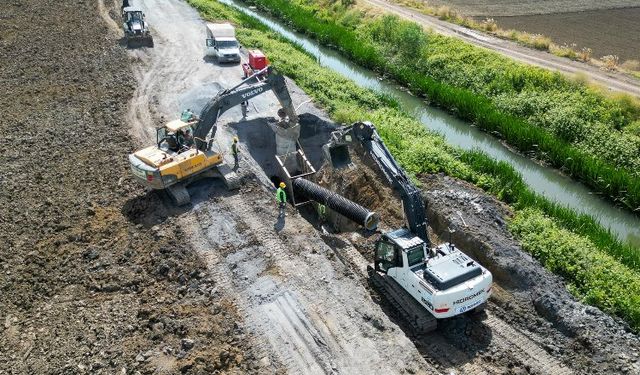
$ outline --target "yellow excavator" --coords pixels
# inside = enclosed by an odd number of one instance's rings
[[[298,119],[284,78],[269,66],[252,75],[233,87],[220,92],[206,104],[199,117],[188,121],[174,120],[157,129],[156,144],[129,155],[131,170],[137,181],[149,188],[167,191],[178,206],[190,203],[190,196],[186,188],[189,184],[202,177],[222,177],[228,189],[235,189],[239,187],[239,179],[232,169],[224,163],[222,151],[211,149],[217,128],[216,123],[224,112],[242,103],[245,114],[247,101],[268,91],[273,91],[282,107],[278,112],[280,119],[275,129],[277,140],[287,142],[295,148],[299,131]]]

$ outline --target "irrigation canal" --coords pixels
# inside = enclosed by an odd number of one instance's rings
[[[484,152],[497,160],[506,162],[519,172],[532,190],[551,200],[567,206],[579,212],[591,215],[621,239],[640,248],[640,218],[594,194],[585,186],[562,174],[557,170],[540,165],[528,158],[514,152],[506,147],[496,138],[480,130],[440,109],[428,105],[421,99],[403,90],[392,82],[380,79],[374,72],[354,64],[334,50],[322,46],[316,41],[302,34],[291,31],[279,21],[241,3],[231,0],[218,0],[222,3],[233,6],[239,10],[256,18],[288,40],[296,43],[309,53],[313,55],[322,66],[329,68],[352,80],[361,86],[393,97],[400,103],[404,110],[409,111],[429,129],[437,132],[444,136],[447,142],[466,150],[476,149]]]

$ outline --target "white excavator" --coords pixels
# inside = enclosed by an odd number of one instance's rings
[[[390,184],[401,195],[407,226],[382,234],[375,244],[375,257],[373,267],[369,266],[369,275],[371,281],[402,315],[416,333],[426,333],[436,328],[438,319],[448,318],[464,313],[483,310],[491,293],[492,285],[492,276],[490,272],[450,242],[436,246],[432,246],[427,230],[427,220],[424,200],[419,189],[412,183],[404,171],[397,163],[378,134],[373,124],[366,122],[359,122],[332,133],[331,140],[324,148],[325,156],[336,169],[350,165],[349,146],[358,142],[375,163]]]

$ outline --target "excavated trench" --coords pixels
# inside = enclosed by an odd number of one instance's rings
[[[256,162],[265,174],[271,178],[279,176],[279,167],[275,158],[276,152],[276,148],[274,140],[274,132],[265,124],[264,119],[251,119],[249,120],[231,124],[230,127],[234,129],[238,137],[246,147],[247,151]],[[307,158],[313,167],[318,171],[323,163],[322,146],[328,142],[331,132],[336,129],[335,125],[311,113],[302,113],[298,115],[301,128],[299,142],[304,151]]]
[[[312,205],[306,205],[298,208],[303,218],[321,232],[319,237],[368,289],[372,299],[377,302],[390,319],[404,331],[427,362],[437,368],[467,372],[490,373],[487,369],[503,368],[505,372],[541,374],[639,372],[637,355],[640,345],[637,338],[624,323],[577,301],[568,293],[562,280],[548,272],[534,259],[521,249],[506,227],[511,213],[508,208],[469,184],[441,175],[421,177],[430,225],[429,233],[437,244],[445,235],[494,274],[494,293],[485,314],[460,316],[440,322],[437,331],[418,338],[389,304],[369,285],[365,274],[360,270],[363,257],[367,262],[371,261],[376,234],[340,220],[320,221]],[[317,172],[311,180],[381,215],[380,231],[401,227],[404,223],[400,197],[386,185],[371,161],[357,152],[350,152],[353,164],[338,170],[330,168],[324,163],[322,149],[335,125],[315,115],[303,114],[300,119],[301,129],[300,143]],[[266,176],[272,176],[272,183],[277,182],[278,173],[272,131],[264,122],[249,121],[231,125]],[[362,255],[356,258],[347,253],[352,248]]]

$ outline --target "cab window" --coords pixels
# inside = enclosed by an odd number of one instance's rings
[[[166,129],[163,127],[157,129],[157,140],[158,146],[166,136]]]
[[[424,251],[422,246],[417,246],[407,251],[407,254],[408,266],[411,267],[418,264],[422,262],[424,257]]]
[[[389,268],[396,267],[400,265],[399,257],[399,253],[394,245],[390,243],[384,241],[380,241],[376,246],[376,268],[381,271],[386,272]]]

